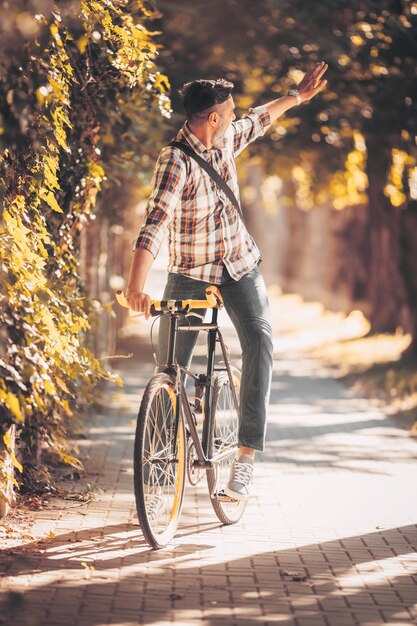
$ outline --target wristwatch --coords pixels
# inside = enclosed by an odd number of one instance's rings
[[[288,95],[296,98],[297,105],[300,105],[302,101],[301,97],[298,90],[297,89],[293,89],[288,91]]]

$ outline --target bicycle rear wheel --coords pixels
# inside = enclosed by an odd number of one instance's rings
[[[160,548],[166,546],[174,535],[177,528],[182,506],[186,469],[186,456],[185,433],[182,417],[180,417],[175,443],[175,421],[177,397],[174,392],[174,381],[168,374],[157,374],[150,381],[145,390],[138,415],[134,451],[134,486],[138,519],[147,542],[154,548]]]
[[[238,437],[239,417],[227,372],[221,372],[214,378],[213,387],[208,454],[210,458],[218,459],[214,464],[213,468],[207,471],[207,479],[212,505],[219,520],[225,524],[234,524],[242,517],[247,501],[236,501],[225,495],[222,491],[228,481],[230,472],[238,447]],[[240,381],[240,371],[232,367],[233,382],[239,399]]]

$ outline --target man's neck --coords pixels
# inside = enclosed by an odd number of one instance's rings
[[[192,133],[196,136],[199,141],[205,146],[208,151],[213,147],[211,133],[207,127],[193,124],[188,121],[187,120],[187,124]]]

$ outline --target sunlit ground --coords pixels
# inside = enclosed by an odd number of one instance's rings
[[[413,495],[417,478],[416,443],[405,430],[399,429],[380,407],[357,395],[338,381],[341,374],[395,362],[410,340],[407,335],[364,337],[370,327],[361,313],[342,314],[326,312],[319,303],[306,303],[297,295],[282,295],[276,287],[271,292],[275,356],[266,451],[258,456],[254,493],[243,519],[237,526],[220,527],[211,508],[204,479],[195,489],[188,486],[180,527],[172,546],[154,553],[145,544],[136,522],[132,483],[132,454],[134,423],[142,386],[152,371],[152,364],[139,362],[140,354],[120,362],[125,389],[109,392],[105,406],[94,419],[86,439],[78,442],[88,471],[82,481],[66,486],[81,493],[86,482],[93,486],[94,499],[87,503],[52,500],[40,513],[34,513],[35,523],[25,536],[4,538],[3,547],[13,547],[13,554],[5,556],[8,566],[7,589],[20,593],[25,602],[17,612],[18,624],[36,626],[58,623],[64,605],[67,625],[100,626],[109,620],[118,625],[144,623],[162,626],[169,624],[279,624],[303,626],[377,625],[386,623],[404,626],[417,620],[416,586],[417,566],[417,504]],[[124,345],[134,351],[148,339],[151,322],[137,319],[128,322],[124,336],[141,339]],[[239,347],[226,317],[222,314],[221,322],[236,362]],[[205,343],[202,337],[196,355],[205,355]],[[142,358],[149,359],[148,348]]]

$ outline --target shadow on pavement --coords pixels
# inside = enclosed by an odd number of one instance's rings
[[[400,563],[413,563],[417,547],[417,527],[413,525],[317,543],[253,554],[244,557],[203,564],[201,556],[214,546],[206,543],[181,544],[181,531],[175,546],[154,552],[146,547],[137,528],[123,524],[64,534],[47,543],[30,544],[4,553],[1,559],[3,573],[14,578],[13,591],[4,596],[1,616],[3,623],[36,626],[60,623],[58,616],[64,612],[65,618],[61,623],[96,626],[106,623],[169,623],[174,615],[176,623],[183,624],[205,617],[205,624],[258,624],[273,615],[278,623],[291,624],[296,616],[305,618],[324,615],[330,625],[349,623],[347,619],[378,624],[389,620],[398,623],[413,623],[417,578],[414,574],[399,573]],[[39,585],[25,593],[24,580],[36,573]],[[392,564],[388,572],[381,570],[380,563],[390,560]],[[49,581],[41,583],[44,574],[49,572]],[[93,562],[94,570],[81,566]],[[119,577],[114,574],[115,568],[120,571]]]

